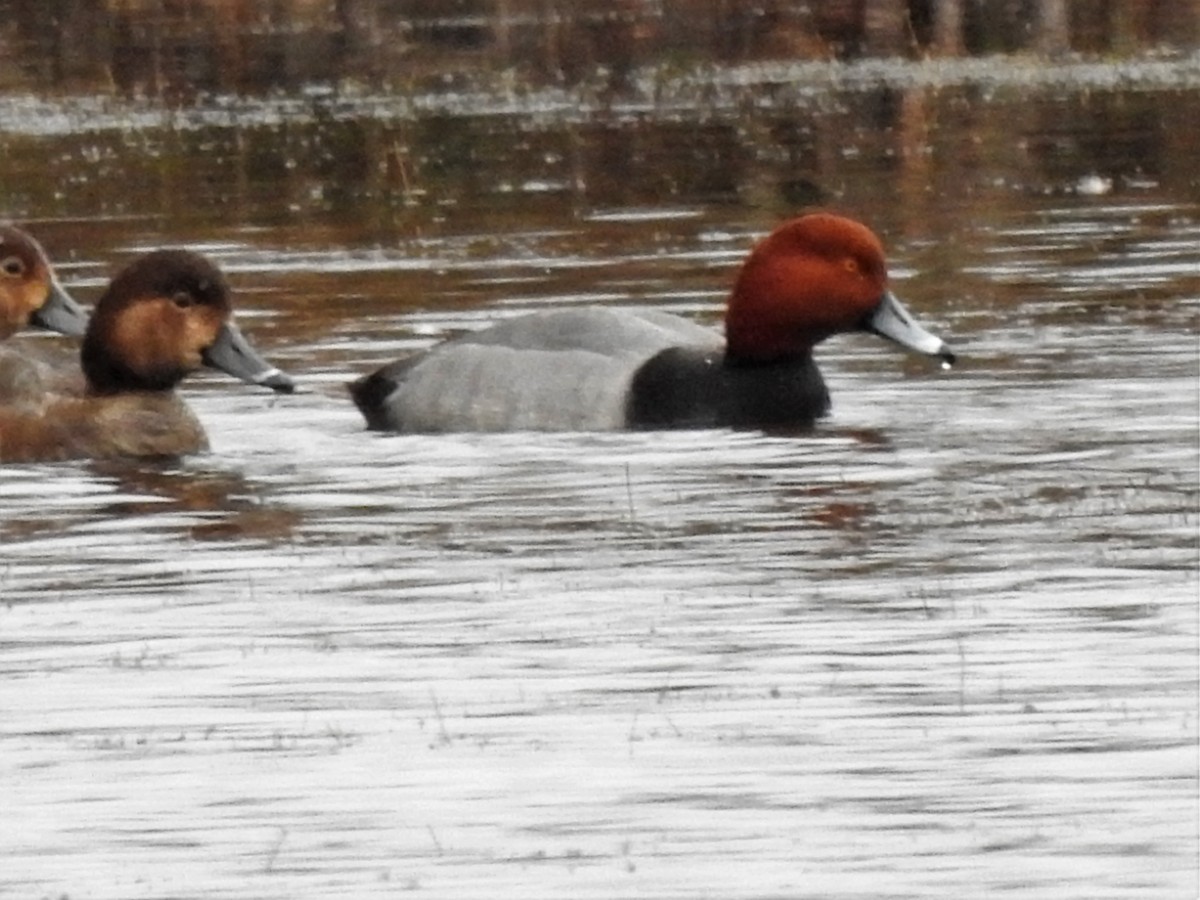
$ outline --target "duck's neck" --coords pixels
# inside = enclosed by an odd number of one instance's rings
[[[100,347],[99,342],[89,340],[86,336],[81,351],[81,363],[87,381],[89,394],[98,395],[109,395],[135,391],[142,392],[170,392],[182,379],[183,375],[176,366],[146,366],[136,370],[114,358]]]
[[[678,346],[658,353],[636,372],[631,386],[627,412],[628,425],[634,428],[711,427],[756,428],[807,427],[829,410],[829,394],[810,352],[766,363],[742,360],[722,350],[705,351]]]

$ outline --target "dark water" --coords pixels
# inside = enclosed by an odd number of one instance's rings
[[[1195,85],[1186,73],[1130,89],[1043,84],[1033,93],[980,78],[901,89],[740,89],[739,102],[642,110],[454,108],[443,97],[403,114],[387,103],[243,109],[223,124],[220,111],[121,133],[108,126],[137,110],[4,112],[0,210],[32,224],[78,295],[92,300],[112,267],[145,247],[185,242],[217,257],[240,291],[242,327],[307,390],[279,400],[214,377],[197,377],[185,392],[209,430],[214,452],[171,465],[88,463],[0,468],[0,781],[5,787],[0,893],[17,897],[386,897],[405,891],[443,897],[1194,897],[1197,893],[1197,529],[1200,525],[1200,186]],[[402,351],[535,307],[589,303],[657,307],[715,322],[736,261],[775,220],[817,196],[872,222],[890,245],[896,291],[962,354],[948,373],[866,337],[835,338],[819,353],[836,409],[810,436],[732,433],[387,437],[364,433],[341,383]],[[893,82],[926,78],[921,67],[893,72]]]

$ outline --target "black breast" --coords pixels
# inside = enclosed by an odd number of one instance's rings
[[[628,427],[648,429],[724,427],[743,428],[806,427],[829,411],[829,394],[811,355],[765,364],[736,364],[726,361],[723,351],[674,347],[658,353],[638,369],[631,384],[627,408]]]

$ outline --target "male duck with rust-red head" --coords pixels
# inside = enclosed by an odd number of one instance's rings
[[[351,384],[351,395],[372,429],[401,432],[706,428],[779,428],[808,426],[830,410],[829,394],[811,353],[819,342],[839,332],[870,331],[911,350],[953,363],[954,355],[942,340],[921,328],[889,289],[883,245],[872,231],[857,221],[827,213],[813,213],[784,222],[756,245],[742,266],[727,305],[724,336],[676,315],[589,307],[533,313],[443,343],[389,365]]]

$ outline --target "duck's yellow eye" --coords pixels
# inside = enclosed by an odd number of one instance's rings
[[[26,269],[24,261],[19,257],[15,256],[11,256],[6,258],[0,263],[0,267],[6,275],[13,277],[20,277],[24,275]]]

